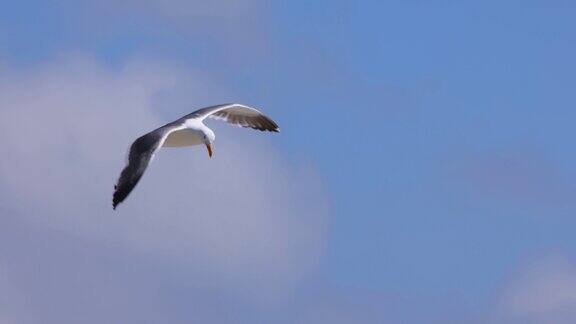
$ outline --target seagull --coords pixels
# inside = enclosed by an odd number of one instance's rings
[[[205,144],[210,158],[213,154],[213,143],[215,139],[215,133],[202,122],[207,118],[211,118],[224,121],[237,126],[251,128],[262,131],[279,132],[279,127],[274,121],[254,108],[234,103],[229,103],[202,108],[154,130],[136,139],[130,147],[128,154],[128,162],[122,171],[114,188],[113,201],[113,210],[117,207],[119,203],[123,202],[138,183],[156,152],[162,147],[182,147]]]

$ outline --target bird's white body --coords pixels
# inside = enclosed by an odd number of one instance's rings
[[[203,138],[202,133],[197,130],[190,129],[186,128],[172,133],[169,135],[163,144],[163,147],[183,147],[203,144]]]
[[[185,122],[181,129],[171,132],[167,137],[162,146],[165,147],[182,147],[198,145],[205,144],[207,138],[210,143],[214,141],[215,137],[214,132],[200,121],[195,119],[190,119]]]

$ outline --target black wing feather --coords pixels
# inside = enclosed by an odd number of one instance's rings
[[[115,188],[113,196],[113,209],[126,198],[138,183],[148,166],[155,152],[162,143],[162,138],[165,136],[166,130],[160,127],[159,129],[144,135],[135,140],[129,149],[128,163],[121,173]]]

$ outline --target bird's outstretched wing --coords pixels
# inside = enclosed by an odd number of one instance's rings
[[[232,104],[224,104],[203,108],[181,118],[184,119],[198,119],[202,120],[206,118],[212,118],[225,121],[231,124],[238,126],[251,128],[263,131],[279,132],[279,127],[273,120],[266,116],[256,109],[244,105],[231,103]]]
[[[113,201],[113,209],[127,197],[137,184],[141,178],[157,150],[162,146],[168,135],[172,132],[183,128],[180,122],[173,122],[146,134],[140,137],[133,142],[129,150],[127,164],[122,171],[114,188]]]

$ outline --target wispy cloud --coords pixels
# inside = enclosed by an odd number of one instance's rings
[[[566,257],[558,256],[552,256],[525,264],[509,283],[503,293],[500,303],[500,311],[497,322],[518,323],[574,323],[576,319],[576,263]]]
[[[76,20],[73,24],[82,28],[85,35],[91,35],[96,39],[107,39],[114,36],[124,37],[128,35],[136,34],[140,37],[149,37],[154,38],[160,35],[166,40],[174,39],[180,41],[180,46],[191,46],[199,50],[214,44],[219,48],[226,48],[226,54],[221,59],[232,60],[237,57],[253,55],[266,49],[270,40],[267,2],[258,0],[231,1],[227,0],[207,1],[194,1],[172,0],[167,1],[151,0],[139,1],[131,0],[107,1],[87,1],[79,5],[75,2],[71,2],[66,5],[66,9],[72,11]],[[231,49],[235,55],[229,55]],[[101,24],[104,19],[107,23]]]
[[[453,156],[445,164],[450,168],[451,178],[467,188],[471,194],[484,199],[492,199],[506,204],[521,205],[529,205],[542,208],[551,206],[560,207],[571,205],[574,188],[570,183],[568,174],[543,150],[537,147],[507,147],[506,150],[494,150],[477,154],[464,155],[461,160],[453,161]]]

